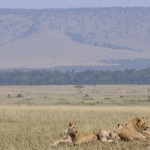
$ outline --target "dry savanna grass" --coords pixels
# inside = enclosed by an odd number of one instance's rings
[[[72,85],[67,85],[65,86],[61,85],[59,86],[51,85],[49,86],[0,86],[0,105],[54,105],[90,105],[94,106],[103,105],[129,105],[127,106],[136,105],[149,105],[150,107],[150,86],[148,85],[105,85],[83,86],[85,87],[79,89]],[[148,93],[149,90],[149,95]]]
[[[146,120],[150,123],[150,111],[149,107],[143,107],[137,106],[139,107],[115,106],[78,106],[0,106],[0,149],[3,150],[51,150],[50,145],[56,140],[60,138],[60,134],[66,129],[70,121],[76,122],[78,126],[78,130],[87,132],[92,131],[96,131],[100,129],[113,130],[117,128],[117,123],[126,123],[132,118],[136,116],[144,116]],[[84,144],[80,146],[75,146],[61,145],[53,149],[62,150],[107,150],[150,150],[150,143],[137,141],[133,142],[124,142],[104,143],[99,141],[93,142],[95,143]]]
[[[102,129],[109,130],[111,131],[116,129],[118,123],[127,123],[132,118],[136,116],[144,116],[150,125],[150,96],[148,93],[150,86],[148,85],[97,85],[95,86],[85,86],[81,89],[78,89],[73,86],[0,86],[0,150],[51,150],[50,144],[61,138],[60,134],[66,129],[70,121],[76,122],[78,126],[78,130],[86,132],[95,131]],[[140,142],[141,141],[127,142],[123,142],[105,143],[99,141],[79,146],[74,146],[62,145],[52,149],[63,150],[131,150],[150,150],[150,143]]]

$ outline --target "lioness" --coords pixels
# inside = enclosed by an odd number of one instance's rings
[[[116,132],[109,132],[105,130],[100,130],[97,132],[86,133],[80,132],[77,131],[76,124],[74,124],[70,123],[68,128],[68,132],[71,138],[74,145],[83,144],[81,143],[86,143],[98,140],[106,142],[112,142],[118,140],[120,140],[120,138]]]
[[[77,132],[77,128],[76,123],[69,123],[68,129],[66,129],[63,135],[63,138],[54,142],[54,143],[50,145],[50,147],[54,147],[61,144],[78,145],[84,143],[86,143],[94,141],[100,139],[97,137],[99,136],[95,134],[97,133],[92,132],[94,133],[89,133]]]
[[[136,118],[134,118],[127,124],[125,126],[121,126],[121,124],[119,124],[117,134],[118,132],[118,134],[122,141],[123,140],[127,140],[131,141],[136,140],[147,141],[146,137],[142,134],[143,132],[144,131],[148,129],[149,127],[147,123],[145,122],[144,118],[134,117]]]
[[[54,147],[61,144],[66,144],[73,145],[71,144],[78,145],[84,143],[86,143],[98,140],[102,141],[113,142],[114,140],[118,140],[120,139],[117,133],[115,132],[109,132],[104,130],[100,130],[97,132],[86,133],[82,132],[77,132],[77,128],[76,123],[69,123],[69,125],[67,129],[65,131],[63,135],[63,138],[54,142],[54,143],[50,145],[50,147]]]
[[[144,137],[145,135],[145,138],[150,140],[150,132],[148,131],[142,131],[141,133]],[[118,128],[116,132],[119,133],[119,132],[124,126],[122,124],[118,124]],[[126,126],[126,125],[125,124],[125,126]]]
[[[97,134],[93,132],[89,133],[78,132],[77,129],[77,128],[76,124],[70,123],[69,124],[68,129],[68,133],[71,138],[73,145],[77,145],[85,143],[87,143],[98,140],[99,138]]]

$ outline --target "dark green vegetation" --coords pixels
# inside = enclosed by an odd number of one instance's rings
[[[10,72],[0,72],[0,84],[3,85],[75,85],[77,84],[82,85],[87,85],[106,84],[150,84],[150,68],[146,68],[148,69],[138,70],[138,71],[133,69],[131,70],[125,69],[127,70],[121,71],[94,71],[90,70],[77,72],[73,71],[62,72],[58,71],[38,70],[28,71],[24,71],[18,70]]]

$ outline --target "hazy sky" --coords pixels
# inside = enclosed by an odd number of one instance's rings
[[[150,6],[150,0],[0,0],[0,8],[34,8],[38,9],[45,8],[67,8],[88,7],[103,7],[120,6],[125,6],[123,7],[130,6]]]

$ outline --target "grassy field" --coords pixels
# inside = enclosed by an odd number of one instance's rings
[[[87,132],[94,131],[101,129],[112,131],[116,129],[118,123],[126,123],[134,117],[137,116],[144,117],[150,125],[150,101],[148,93],[150,86],[146,85],[100,85],[98,86],[84,86],[77,94],[77,89],[73,86],[0,86],[0,146],[0,150],[51,150],[50,145],[56,140],[61,138],[60,134],[66,129],[70,121],[76,122],[78,126],[78,130]],[[74,147],[75,146],[62,145],[53,149],[62,150],[150,150],[150,142],[148,143],[138,141],[132,142],[123,142],[105,143],[98,141],[95,142]]]
[[[150,123],[150,111],[149,107],[143,107],[137,106],[139,107],[107,106],[100,107],[90,106],[38,106],[1,106],[0,109],[0,150],[50,150],[50,144],[56,140],[60,138],[60,134],[64,132],[67,127],[69,122],[72,121],[76,122],[78,126],[78,131],[86,131],[84,132],[96,131],[100,129],[104,129],[112,131],[116,129],[118,123],[126,123],[132,118],[136,116],[144,116],[146,120]],[[120,150],[150,150],[150,142],[148,143],[136,141],[134,142],[123,142],[105,143],[98,141],[96,142],[79,146],[73,147],[75,146],[61,145],[54,149],[61,150]]]
[[[0,105],[54,105],[96,105],[94,106],[101,105],[129,105],[127,106],[136,105],[149,105],[150,107],[150,93],[148,96],[148,91],[150,87],[149,85],[102,85],[90,86],[86,86],[78,91],[78,89],[73,86],[56,86],[53,85],[49,86],[0,86]]]

